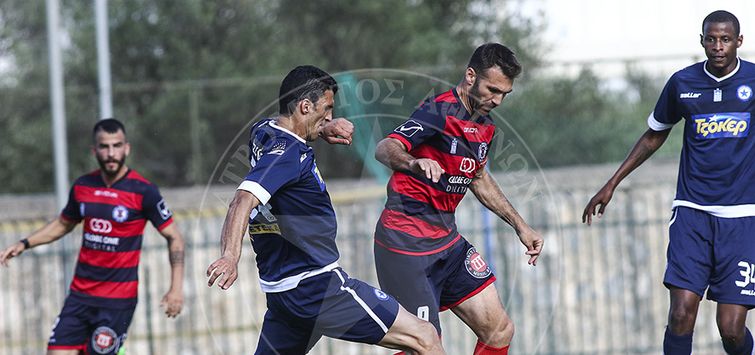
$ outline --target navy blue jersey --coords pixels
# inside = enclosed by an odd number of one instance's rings
[[[339,255],[335,241],[337,228],[335,214],[324,182],[319,173],[312,148],[301,138],[289,131],[276,125],[274,120],[268,119],[255,124],[252,128],[249,142],[251,169],[239,189],[250,191],[261,203],[251,214],[249,228],[263,292],[278,292],[295,288],[299,281],[316,273],[334,269]]]
[[[115,308],[127,308],[136,306],[138,290],[138,268],[142,243],[142,235],[147,221],[151,222],[159,231],[173,223],[171,211],[167,207],[156,186],[134,171],[130,169],[124,177],[108,188],[102,178],[98,170],[80,177],[73,184],[68,202],[61,214],[62,218],[76,223],[83,221],[83,238],[75,273],[70,289],[72,297],[88,305]]]
[[[720,217],[736,217],[755,216],[755,137],[750,136],[751,115],[755,108],[752,85],[755,85],[755,64],[739,59],[736,69],[722,78],[717,78],[706,70],[704,62],[697,63],[675,73],[667,82],[653,112],[648,119],[649,128],[658,131],[668,129],[684,118],[684,141],[681,155],[676,197],[673,206],[684,206],[704,211]]]

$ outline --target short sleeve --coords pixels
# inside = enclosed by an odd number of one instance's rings
[[[647,120],[649,127],[655,131],[661,131],[670,129],[671,128],[682,119],[677,100],[678,95],[675,83],[675,77],[673,76],[666,84],[657,102],[654,110],[649,116]]]
[[[60,216],[66,220],[71,221],[76,223],[80,222],[83,218],[82,213],[82,209],[79,202],[76,200],[74,191],[75,189],[75,185],[69,190],[69,197],[67,203],[61,212]]]
[[[156,185],[150,185],[144,195],[142,205],[144,215],[156,229],[161,230],[169,225],[173,222],[172,213],[164,199],[161,195]]]
[[[433,136],[443,131],[445,127],[446,118],[441,109],[441,104],[430,101],[427,101],[414,112],[409,119],[393,130],[387,137],[396,139],[402,142],[408,151],[424,142]]]
[[[267,203],[274,194],[280,189],[286,185],[296,181],[300,178],[301,157],[295,144],[286,143],[287,147],[281,147],[284,141],[279,141],[270,148],[264,150],[247,175],[245,179],[240,185],[238,189],[247,191],[253,194],[263,205]]]

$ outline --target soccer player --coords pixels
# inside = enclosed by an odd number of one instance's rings
[[[138,269],[143,231],[148,220],[167,241],[171,271],[171,284],[161,303],[168,317],[175,317],[180,313],[183,302],[183,277],[184,241],[172,218],[172,214],[159,192],[158,187],[124,164],[130,152],[130,147],[123,124],[115,119],[105,119],[97,122],[93,130],[93,153],[101,169],[79,177],[73,184],[67,204],[58,218],[0,253],[0,264],[7,266],[10,259],[31,248],[56,241],[72,230],[78,223],[83,221],[83,238],[74,277],[62,310],[54,325],[49,341],[47,354],[55,355],[76,354],[84,351],[88,354],[116,354],[124,341],[137,303]]]
[[[237,266],[241,256],[243,232],[248,229],[256,257],[262,291],[266,293],[268,309],[265,315],[256,354],[303,354],[309,351],[323,335],[344,340],[372,344],[424,354],[444,354],[439,338],[430,324],[415,317],[402,308],[393,297],[361,281],[351,278],[338,264],[339,254],[336,245],[336,217],[324,182],[317,167],[313,150],[306,142],[316,140],[319,135],[331,143],[338,134],[331,126],[349,121],[342,119],[332,120],[333,100],[338,88],[334,78],[314,66],[299,66],[292,70],[281,83],[279,98],[279,116],[258,122],[253,126],[249,143],[251,170],[238,188],[232,201],[221,232],[221,256],[207,268],[208,287],[216,283],[224,290],[232,286],[238,276]],[[348,127],[346,136],[341,138],[348,144],[353,127]]]
[[[647,119],[649,128],[640,138],[616,172],[588,203],[581,217],[584,223],[591,224],[593,215],[602,216],[619,183],[658,149],[665,142],[673,125],[684,119],[684,137],[677,188],[669,230],[669,241],[664,285],[670,290],[670,306],[663,347],[666,354],[691,354],[692,336],[699,304],[707,288],[707,298],[717,303],[717,323],[725,351],[730,354],[751,354],[753,347],[752,335],[745,325],[747,311],[755,305],[755,243],[752,232],[755,228],[755,136],[749,136],[752,113],[755,109],[752,87],[755,83],[755,65],[737,58],[737,50],[743,42],[738,19],[731,13],[719,10],[711,13],[703,20],[700,38],[707,60],[692,65],[673,74],[666,84],[653,111]]]
[[[495,278],[482,256],[457,230],[454,211],[469,188],[481,203],[513,227],[526,249],[530,264],[535,265],[543,245],[543,238],[525,222],[509,202],[494,179],[485,168],[488,150],[497,127],[489,114],[513,89],[513,80],[521,73],[521,67],[512,51],[500,44],[488,43],[476,48],[460,83],[450,90],[427,100],[403,123],[377,145],[375,158],[394,171],[387,188],[388,198],[376,228],[374,253],[379,283],[385,291],[395,296],[407,310],[432,323],[440,334],[439,311],[450,309],[475,332],[479,340],[473,354],[507,354],[514,330],[513,324],[504,309],[493,283]]]

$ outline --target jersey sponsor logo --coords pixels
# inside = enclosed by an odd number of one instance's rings
[[[489,276],[492,272],[488,265],[482,257],[476,250],[474,247],[470,247],[467,252],[465,262],[465,266],[470,275],[476,278],[485,278]]]
[[[460,176],[456,175],[454,176],[450,176],[448,179],[449,184],[460,184],[467,185],[471,183],[472,179],[464,176]]]
[[[120,340],[114,330],[106,326],[99,326],[94,332],[91,338],[92,348],[96,353],[101,354],[105,354],[109,353],[118,348]]]
[[[487,143],[483,142],[479,145],[478,152],[478,156],[480,160],[484,160],[486,156],[488,151],[488,147]]]
[[[373,289],[374,291],[374,293],[379,300],[384,300],[382,301],[388,300],[389,296],[386,293],[379,289]]]
[[[464,127],[463,130],[464,133],[476,133],[478,132],[478,128],[474,127]]]
[[[112,216],[114,220],[120,223],[124,222],[128,219],[129,213],[127,208],[123,206],[119,205],[114,208],[112,212]]]
[[[732,138],[743,138],[748,136],[750,117],[750,112],[734,112],[732,113],[721,113],[693,115],[692,120],[695,126],[695,130],[696,138],[701,139]]]
[[[400,126],[395,129],[394,131],[406,137],[411,137],[419,131],[423,131],[424,127],[418,122],[410,119],[405,122]]]
[[[95,196],[101,196],[111,198],[118,198],[118,194],[115,192],[110,191],[106,190],[95,190],[94,193]]]
[[[316,180],[320,187],[321,191],[325,191],[325,183],[321,176],[321,175],[318,168],[317,167],[316,163],[313,162],[312,172]]]
[[[695,99],[699,98],[702,94],[700,93],[690,92],[686,92],[688,93],[681,93],[680,95],[680,99]]]
[[[172,215],[172,211],[168,208],[166,203],[164,199],[162,199],[156,204],[156,208],[159,212],[162,219],[164,220],[168,220]]]
[[[112,232],[112,223],[107,220],[96,218],[92,218],[89,222],[89,227],[92,232],[106,234]]]
[[[742,101],[747,101],[751,98],[752,94],[752,90],[750,86],[746,85],[742,85],[737,88],[737,94],[738,98]]]
[[[271,224],[250,224],[248,228],[248,232],[250,236],[264,234],[275,234],[280,235],[281,233],[279,225],[276,222]]]
[[[476,168],[476,162],[474,159],[468,158],[463,158],[460,164],[460,171],[466,173],[472,173]]]

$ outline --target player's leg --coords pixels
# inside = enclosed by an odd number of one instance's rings
[[[93,328],[87,344],[87,354],[100,354],[117,355],[127,336],[127,332],[133,317],[135,311],[135,307],[123,309],[97,308],[97,314],[93,320]]]
[[[355,342],[380,345],[386,347],[421,354],[444,354],[438,335],[432,325],[413,316],[400,306],[396,299],[384,292],[362,281],[350,278],[342,269],[336,269],[329,273],[304,280],[304,288],[310,288],[309,283],[327,285],[327,291],[318,312],[314,328],[318,332],[330,337]]]
[[[48,343],[47,355],[76,355],[82,352],[86,349],[86,341],[91,331],[90,325],[87,319],[94,314],[90,307],[67,298],[62,309],[60,314],[54,323]]]
[[[729,354],[751,354],[753,349],[753,340],[752,335],[745,325],[748,308],[742,305],[730,304],[723,304],[719,303],[717,306],[716,321],[725,351]]]
[[[291,355],[305,354],[319,339],[319,335],[314,338],[311,335],[311,327],[307,327],[308,321],[303,319],[293,322],[289,321],[287,317],[275,313],[268,310],[265,315],[255,354],[260,355],[270,354]]]
[[[398,313],[393,324],[378,345],[393,349],[403,349],[408,354],[445,354],[435,327],[431,324],[418,318],[407,311],[403,307],[399,306]]]
[[[489,284],[483,290],[459,304],[451,309],[464,323],[468,325],[478,338],[478,344],[474,354],[505,354],[514,334],[514,325],[502,305],[497,291],[493,284]]]
[[[693,209],[682,207],[676,207],[673,213],[669,228],[669,243],[667,251],[667,265],[664,277],[664,285],[670,290],[670,306],[668,314],[668,324],[665,331],[663,347],[666,354],[691,354],[693,334],[699,304],[705,290],[708,286],[713,273],[713,241],[717,228],[715,219],[708,213]]]

